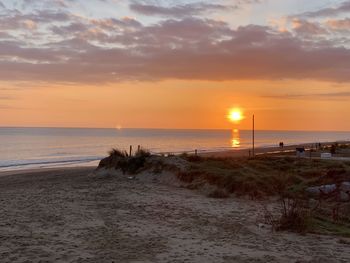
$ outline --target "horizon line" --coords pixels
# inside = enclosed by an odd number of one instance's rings
[[[122,129],[128,130],[126,129],[132,130],[130,129],[139,130],[191,130],[206,131],[210,130],[215,131],[224,131],[237,129],[238,128],[231,128],[233,129],[227,128],[170,128],[148,127],[119,127],[121,128],[113,127],[81,127],[53,126],[1,126],[0,124],[0,128],[31,128],[52,129],[105,129],[124,130]],[[269,130],[265,129],[255,129],[255,131],[274,131],[278,132],[279,131],[283,132],[285,131],[306,132],[349,132],[350,134],[350,130],[299,130],[293,129],[289,130],[285,129],[273,129]],[[250,131],[253,129],[238,129],[240,131]]]

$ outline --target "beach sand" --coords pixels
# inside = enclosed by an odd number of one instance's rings
[[[286,232],[273,232],[267,227],[258,227],[262,203],[234,197],[226,199],[209,199],[199,192],[180,187],[180,183],[172,180],[170,174],[149,175],[141,174],[134,178],[118,174],[114,175],[96,176],[91,174],[93,168],[68,168],[66,169],[49,169],[41,171],[25,171],[3,174],[0,178],[0,262],[350,262],[350,244],[339,243],[338,237],[309,234],[305,236]]]

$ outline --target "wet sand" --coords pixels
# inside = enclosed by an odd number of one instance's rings
[[[258,227],[262,209],[262,203],[232,197],[227,199],[209,199],[201,193],[184,188],[169,174],[141,174],[132,179],[120,174],[99,176],[91,175],[92,168],[68,168],[66,169],[52,169],[41,171],[22,171],[0,176],[0,262],[350,262],[349,245],[339,243],[339,237],[314,235],[310,234],[305,236],[291,233],[272,232],[269,228]]]

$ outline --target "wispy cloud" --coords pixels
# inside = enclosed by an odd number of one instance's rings
[[[0,100],[4,101],[7,100],[12,100],[16,99],[12,96],[0,96]]]
[[[350,96],[350,92],[344,91],[346,92],[341,92],[323,93],[303,94],[289,94],[271,95],[267,95],[261,96],[266,98],[285,99],[289,99],[306,100],[315,99],[320,100],[318,99],[333,100],[349,100]]]
[[[347,18],[343,19],[331,19],[326,22],[326,25],[333,30],[342,31],[350,31],[350,18]]]
[[[308,17],[312,18],[321,17],[331,17],[339,15],[350,12],[350,1],[348,0],[346,1],[345,1],[339,5],[337,5],[329,7],[319,9],[319,10],[308,12],[303,13],[298,16],[302,17]]]
[[[227,11],[237,9],[240,7],[238,5],[230,6],[218,4],[210,4],[201,2],[171,6],[163,6],[159,5],[147,4],[137,2],[129,4],[131,10],[140,14],[152,16],[157,15],[169,17],[170,16],[177,17],[181,17],[199,15],[209,12],[216,11]]]
[[[312,22],[302,19],[294,18],[292,21],[292,25],[294,30],[299,34],[310,36],[326,34],[329,32],[319,23],[317,22]]]

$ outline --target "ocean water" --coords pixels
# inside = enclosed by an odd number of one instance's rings
[[[96,129],[74,128],[0,128],[0,171],[19,169],[27,169],[43,167],[90,165],[96,165],[100,159],[106,156],[108,151],[114,147],[127,150],[131,144],[135,150],[139,145],[155,153],[179,153],[187,151],[213,151],[229,149],[243,149],[251,147],[251,131],[243,130],[183,130],[149,129]],[[281,140],[287,145],[299,143],[310,143],[336,141],[350,141],[350,132],[337,132],[273,131],[256,131],[255,136],[256,147],[262,146],[267,147],[276,146]]]

